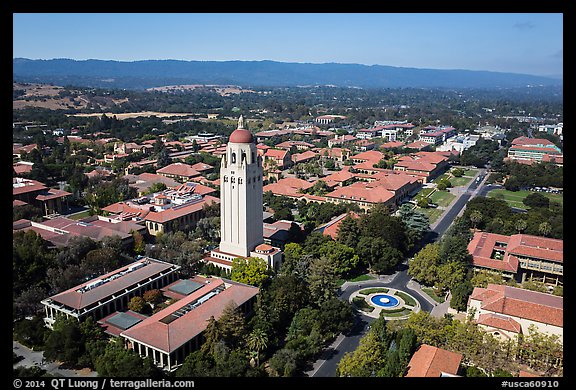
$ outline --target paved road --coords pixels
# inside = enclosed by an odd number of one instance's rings
[[[60,363],[56,362],[52,362],[44,363],[43,352],[34,351],[23,345],[13,340],[13,352],[20,356],[24,357],[24,359],[15,364],[14,367],[24,366],[25,367],[29,367],[36,366],[41,368],[52,374],[67,377],[96,377],[97,373],[88,369],[78,370],[64,369],[60,367]]]
[[[417,282],[413,281],[407,273],[407,264],[405,261],[395,274],[384,277],[384,280],[353,283],[346,282],[341,289],[342,293],[340,298],[347,301],[352,293],[362,288],[371,287],[389,287],[408,292],[418,300],[422,310],[429,312],[436,316],[443,316],[447,309],[448,303],[440,305],[430,299],[426,294],[421,291]],[[354,351],[358,346],[360,340],[368,329],[368,325],[375,319],[358,313],[356,323],[349,335],[340,335],[306,374],[315,377],[334,377],[336,373],[336,368],[340,360],[345,353]],[[424,242],[432,242],[438,240],[445,232],[464,207],[470,198],[478,193],[484,197],[488,190],[483,186],[486,179],[486,169],[481,169],[476,177],[481,176],[480,182],[473,180],[465,190],[457,194],[458,199],[450,205],[437,222],[431,226],[431,232],[424,237]]]

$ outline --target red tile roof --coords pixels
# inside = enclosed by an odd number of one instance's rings
[[[486,314],[481,314],[476,322],[481,325],[504,330],[511,332],[517,333],[521,333],[522,329],[520,324],[512,318],[492,313],[484,313]]]
[[[275,194],[279,195],[292,196],[300,196],[303,194],[299,191],[300,189],[304,190],[309,188],[313,186],[314,184],[301,179],[293,178],[284,178],[275,183],[269,184],[263,187],[263,192],[271,191]]]
[[[191,178],[190,177],[200,176],[200,173],[194,169],[188,164],[177,162],[178,163],[173,163],[155,171],[159,174],[164,174],[180,176]]]
[[[514,139],[511,143],[512,146],[518,145],[531,146],[536,146],[540,145],[544,146],[548,146],[552,148],[556,147],[554,143],[551,141],[546,139],[538,138],[529,138],[525,136],[521,136]]]
[[[217,320],[220,318],[227,304],[232,301],[239,306],[258,294],[258,288],[218,278],[214,278],[211,282],[182,299],[120,334],[124,337],[141,342],[168,353],[174,351],[190,340],[202,333],[206,328],[208,320],[212,317]],[[179,317],[169,322],[165,320],[178,310],[183,308],[209,293],[219,288],[227,287],[213,297]]]
[[[148,213],[144,220],[148,221],[162,223],[164,223],[176,219],[185,215],[197,212],[202,210],[203,206],[207,204],[211,204],[214,202],[219,203],[220,199],[213,197],[207,194],[201,201],[187,205],[182,206],[175,209],[173,208],[158,212],[153,211]]]
[[[396,148],[405,146],[404,145],[404,143],[399,141],[391,141],[385,143],[380,146],[381,149]]]
[[[66,191],[54,189],[48,189],[47,193],[37,195],[35,199],[41,201],[43,201],[53,199],[61,198],[72,194]]]
[[[309,160],[318,156],[318,154],[312,151],[305,151],[305,152],[292,155],[292,160],[295,164],[300,162]]]
[[[128,269],[133,263],[115,270],[109,273],[76,286],[70,289],[50,297],[53,301],[58,302],[74,309],[81,309],[86,307],[110,296],[116,293],[124,291],[128,287],[139,282],[144,281],[153,276],[166,271],[176,266],[175,265],[149,258],[145,258],[149,261],[146,266],[139,268],[97,287],[82,293],[77,291],[81,288],[89,284],[98,279],[105,279]],[[139,260],[143,261],[146,259]]]
[[[468,245],[468,250],[473,257],[472,265],[501,270],[517,273],[519,261],[518,256],[525,257],[535,258],[559,263],[563,262],[563,240],[519,234],[508,236],[484,232],[476,232]],[[503,253],[502,261],[492,258],[492,253],[497,248]],[[496,243],[500,243],[499,248]]]
[[[264,155],[266,157],[277,159],[284,159],[289,152],[288,150],[271,149],[267,149]]]
[[[405,377],[440,377],[442,373],[457,374],[458,369],[463,356],[461,353],[452,352],[425,344],[422,344],[416,351],[412,357],[408,365],[408,371]]]
[[[41,191],[48,188],[42,183],[35,180],[24,179],[18,178],[13,178],[13,195],[18,195],[30,192]]]
[[[386,189],[382,186],[373,187],[368,185],[372,183],[357,182],[345,187],[339,188],[327,194],[326,197],[353,201],[358,202],[376,203],[389,201],[390,199],[394,198],[394,194]]]
[[[350,157],[351,159],[356,160],[360,160],[369,161],[375,163],[379,162],[383,157],[384,159],[384,155],[383,153],[376,150],[372,150],[370,151],[366,151]]]
[[[349,212],[341,215],[333,219],[326,224],[324,226],[322,233],[333,238],[333,239],[337,239],[339,227],[342,221],[345,217],[349,215],[356,220],[360,216],[354,212]]]
[[[469,300],[477,300],[481,302],[481,309],[503,315],[522,318],[545,324],[563,327],[563,298],[549,294],[503,285],[488,284],[487,289],[479,288],[475,288],[470,296]]]

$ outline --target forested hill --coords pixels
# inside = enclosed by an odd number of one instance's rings
[[[16,57],[13,61],[14,82],[38,82],[93,87],[140,89],[179,84],[206,84],[252,86],[281,86],[332,85],[344,87],[383,88],[413,87],[418,88],[475,88],[520,87],[530,85],[561,85],[563,80],[531,75],[483,71],[422,69],[372,65],[326,63],[320,64],[265,61],[197,61],[163,60],[148,60],[129,62],[102,60],[75,60],[67,59],[33,60]]]

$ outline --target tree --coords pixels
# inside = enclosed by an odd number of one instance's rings
[[[471,256],[467,248],[468,244],[468,240],[466,237],[458,235],[445,235],[440,244],[440,255],[439,253],[441,263],[458,262],[465,264],[467,264],[471,258]]]
[[[159,182],[155,182],[149,187],[145,193],[148,194],[152,194],[166,190],[167,187],[165,183]]]
[[[473,290],[474,287],[470,281],[466,280],[461,283],[457,284],[451,291],[451,295],[450,306],[458,311],[467,311],[467,305],[468,299]]]
[[[161,302],[163,298],[162,292],[158,289],[154,289],[144,292],[143,297],[144,301],[150,304],[156,304]]]
[[[269,278],[270,274],[266,261],[260,258],[250,257],[246,259],[242,258],[235,258],[232,263],[231,279],[238,282],[260,287],[264,281]]]
[[[47,297],[46,289],[41,287],[37,286],[32,286],[21,293],[14,301],[14,307],[18,318],[28,317],[33,316],[41,312],[42,312],[43,306],[40,301]]]
[[[261,329],[256,328],[248,335],[247,340],[247,345],[249,349],[255,353],[256,365],[259,366],[260,364],[260,353],[266,349],[268,344],[268,337],[266,333]]]
[[[388,242],[381,238],[376,237],[376,238],[363,236],[360,240],[357,246],[356,251],[362,259],[366,260],[371,271],[377,273],[384,273],[393,268],[402,261],[403,257],[402,252],[388,244]]]
[[[298,367],[298,355],[296,351],[290,349],[282,348],[273,355],[269,361],[270,367],[275,371],[278,376],[285,377],[290,377],[294,375]]]
[[[53,330],[46,340],[46,344],[44,352],[44,357],[49,360],[54,361],[60,361],[68,363],[75,366],[85,351],[85,338],[80,329],[78,321],[72,317],[68,318],[64,316],[60,316],[56,320],[53,326]]]
[[[140,313],[145,309],[146,304],[145,300],[141,297],[140,296],[136,296],[131,298],[128,304],[128,308],[133,311]]]
[[[239,310],[237,305],[234,301],[230,301],[224,308],[221,316],[218,321],[218,327],[222,341],[231,348],[240,348],[244,343],[244,339],[246,335],[246,326],[244,317]]]
[[[342,219],[338,227],[337,234],[337,241],[352,248],[355,248],[359,240],[360,234],[360,228],[358,224],[357,219],[353,218],[351,214],[349,214],[343,219]]]
[[[355,253],[354,249],[338,242],[331,241],[321,245],[319,252],[320,256],[325,256],[333,264],[335,273],[340,276],[346,277],[356,270],[360,262],[359,256]]]
[[[19,293],[24,290],[34,285],[42,283],[45,279],[46,272],[52,261],[52,254],[48,252],[48,243],[38,234],[32,230],[20,231],[13,234],[13,265],[12,269],[13,275],[13,288],[15,293]]]
[[[522,201],[522,203],[528,207],[535,208],[548,208],[550,204],[550,202],[549,198],[540,193],[536,192],[532,193],[531,193],[525,197]]]
[[[145,253],[145,249],[146,245],[143,235],[140,232],[136,231],[131,231],[131,232],[133,239],[134,244],[133,249],[134,251],[137,255],[141,255]]]
[[[204,331],[204,337],[205,341],[202,345],[200,350],[202,354],[208,354],[213,355],[215,346],[217,342],[221,340],[221,333],[219,327],[219,325],[212,315],[207,321],[208,323]]]
[[[437,280],[437,271],[440,261],[440,243],[433,243],[427,245],[419,251],[409,263],[408,274],[422,283],[429,286],[434,285]]]
[[[523,219],[519,219],[515,222],[514,226],[516,230],[520,233],[526,229],[527,227],[527,222]]]
[[[326,257],[322,256],[322,257],[314,259],[310,265],[309,272],[307,280],[309,285],[310,295],[311,300],[317,304],[320,304],[334,296],[336,285],[336,274],[332,262]]]
[[[142,359],[137,353],[130,349],[125,348],[122,343],[114,342],[108,344],[105,349],[104,354],[96,360],[95,368],[99,376],[106,377],[155,377],[157,370],[149,357]]]
[[[383,366],[385,362],[385,351],[375,332],[369,331],[360,341],[358,348],[353,352],[348,352],[344,354],[337,367],[336,375],[340,377],[367,377],[371,376]]]
[[[475,211],[472,211],[469,218],[473,225],[474,230],[481,221],[482,223],[483,216],[482,218],[482,214],[477,210],[473,210]]]
[[[417,202],[417,206],[421,208],[427,208],[429,204],[429,199],[425,197],[421,197]]]
[[[545,222],[540,223],[538,227],[538,232],[543,236],[547,237],[550,233],[552,231],[552,227],[551,224],[545,221]]]
[[[448,289],[450,290],[454,289],[457,285],[462,283],[466,275],[465,267],[463,263],[455,261],[445,263],[441,264],[437,269],[437,279],[435,285],[436,288],[441,291]]]

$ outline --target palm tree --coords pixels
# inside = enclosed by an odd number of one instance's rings
[[[268,337],[264,331],[260,329],[254,329],[248,336],[247,341],[247,345],[250,349],[250,356],[256,358],[257,365],[259,365],[259,360],[260,352],[266,349],[268,341]]]
[[[478,223],[479,223],[482,221],[483,217],[480,211],[476,210],[474,210],[470,215],[470,219],[473,224],[473,228],[475,229]]]
[[[544,236],[548,236],[550,233],[552,229],[552,227],[550,223],[545,221],[540,224],[538,229],[540,234]]]
[[[526,229],[527,227],[527,223],[524,219],[520,219],[516,221],[515,226],[516,230],[520,233]]]

